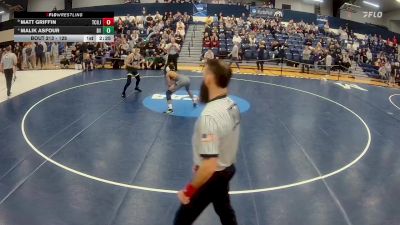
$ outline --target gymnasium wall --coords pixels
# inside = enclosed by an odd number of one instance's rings
[[[122,0],[72,0],[72,8],[90,7],[95,6],[112,5],[118,4],[122,4],[126,1]],[[151,2],[154,3],[155,1]],[[138,4],[137,6],[139,6]]]
[[[320,4],[321,12],[322,15],[328,16],[332,16],[333,14],[333,8],[332,6],[333,0],[326,0],[322,3],[317,3],[313,0],[295,0],[297,1],[291,0],[275,0],[275,7],[281,9],[282,9],[282,4],[291,5],[291,10],[295,10],[296,11],[310,13],[314,14],[315,12],[315,6],[316,4]]]
[[[47,11],[52,11],[55,6],[58,10],[63,10],[65,7],[64,0],[29,0],[28,3],[27,7],[27,11],[29,12],[42,11],[40,12]]]
[[[352,21],[360,23],[366,23],[378,25],[382,26],[386,26],[386,24],[384,18],[364,18],[363,10],[361,9],[354,13],[349,13],[343,10],[340,11],[340,18],[343,19]]]

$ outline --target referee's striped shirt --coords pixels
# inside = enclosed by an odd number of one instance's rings
[[[239,144],[240,126],[240,112],[238,106],[228,96],[222,96],[213,100],[207,104],[201,115],[198,119],[195,125],[194,132],[192,140],[193,144],[194,161],[195,165],[199,165],[202,159],[209,157],[218,157],[218,166],[217,170],[221,171],[235,163]]]

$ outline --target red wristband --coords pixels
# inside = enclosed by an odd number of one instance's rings
[[[192,198],[192,197],[195,193],[197,190],[190,182],[185,188],[183,192],[185,195],[186,196],[190,198]]]

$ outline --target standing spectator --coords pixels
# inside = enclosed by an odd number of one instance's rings
[[[399,62],[395,62],[393,65],[392,69],[391,78],[389,82],[389,86],[390,85],[394,87],[396,84],[396,77],[398,77],[400,68],[400,66]]]
[[[327,74],[330,75],[331,65],[332,67],[332,57],[330,53],[331,52],[328,52],[326,57],[325,60],[325,65],[327,70]]]
[[[37,43],[35,48],[36,58],[36,63],[37,67],[40,60],[40,64],[42,70],[43,69],[43,65],[44,53],[43,45],[39,43]]]
[[[19,70],[22,70],[23,59],[22,50],[22,45],[21,47],[20,43],[16,43],[14,51],[17,57],[17,66]]]
[[[50,64],[51,61],[50,56],[51,55],[50,48],[49,49],[47,43],[43,42],[40,44],[43,45],[43,49],[45,60],[45,64],[47,64],[45,65]]]
[[[11,94],[11,88],[13,76],[14,75],[17,63],[17,58],[15,54],[11,52],[11,46],[9,46],[5,49],[5,53],[2,56],[0,64],[1,72],[3,72],[5,74],[7,90],[7,96],[9,97]]]
[[[179,56],[180,46],[176,43],[174,38],[171,38],[171,43],[169,44],[167,44],[166,49],[168,56],[167,62],[166,65],[168,65],[172,62],[176,71],[178,70],[177,63],[178,58]]]
[[[51,46],[51,50],[50,51],[52,62],[53,64],[57,64],[58,62],[59,52],[59,48],[58,43],[54,42],[53,42]]]
[[[309,73],[309,66],[308,64],[310,63],[311,51],[309,46],[305,46],[304,50],[303,51],[302,64],[303,62],[302,67],[302,71],[304,74],[305,70],[305,66],[307,69],[307,73]]]
[[[229,64],[230,67],[233,62],[236,64],[236,65],[238,69],[238,72],[240,72],[240,68],[238,63],[239,59],[239,50],[238,43],[235,42],[233,47],[231,51],[232,52],[227,55],[230,57],[231,57],[231,60]]]
[[[27,44],[25,51],[26,54],[27,64],[26,64],[29,69],[34,69],[35,67],[34,56],[35,56],[33,52],[33,48],[31,44]]]
[[[23,59],[22,64],[22,68],[26,68],[27,66],[27,53],[26,55],[27,44],[24,44],[23,46],[22,53]]]
[[[388,79],[388,84],[390,81],[390,80],[392,69],[391,63],[388,61],[387,61],[384,66],[385,66],[386,76],[387,81]]]
[[[256,62],[257,66],[257,70],[261,70],[262,73],[263,71],[264,57],[264,53],[266,48],[265,43],[265,41],[261,41],[261,42],[257,50],[257,60]]]

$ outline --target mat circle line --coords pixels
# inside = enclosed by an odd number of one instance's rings
[[[354,115],[363,125],[366,129],[368,140],[362,152],[352,161],[346,165],[338,169],[326,174],[312,178],[288,184],[278,186],[263,188],[246,190],[230,191],[230,195],[241,194],[246,194],[264,192],[286,189],[306,184],[327,178],[342,172],[357,163],[368,151],[371,143],[371,132],[366,122],[356,113],[344,105],[328,98],[314,93],[291,87],[277,84],[260,81],[235,78],[231,78],[234,80],[268,85],[296,91],[314,96],[335,104],[343,108]],[[35,146],[31,142],[28,137],[25,130],[25,122],[30,112],[41,103],[50,98],[61,93],[82,87],[98,84],[127,79],[125,78],[120,78],[116,79],[112,79],[88,83],[68,88],[54,93],[40,100],[30,107],[24,115],[21,124],[21,132],[26,142],[31,148],[36,153],[47,161],[65,170],[80,176],[107,184],[128,188],[153,192],[166,193],[176,194],[178,190],[173,190],[157,188],[153,188],[128,184],[106,179],[81,172],[54,160],[43,153]],[[141,78],[162,78],[162,76],[144,76]],[[203,76],[192,76],[191,77],[199,78]]]
[[[393,97],[396,96],[400,96],[400,94],[392,94],[392,95],[388,97],[390,98],[388,98],[391,104],[395,107],[400,110],[400,106],[397,106],[392,100]]]

